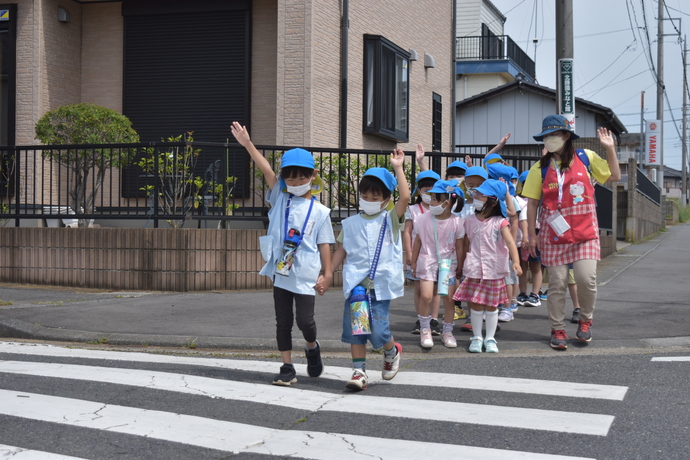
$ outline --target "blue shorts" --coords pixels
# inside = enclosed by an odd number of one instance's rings
[[[406,270],[406,278],[411,281],[420,281],[420,278],[414,277],[412,274],[412,270]]]
[[[346,299],[344,306],[342,342],[357,345],[366,345],[368,339],[374,349],[380,349],[392,339],[392,335],[390,330],[389,315],[390,300],[379,301],[375,299],[375,294],[373,290],[370,291],[370,298],[371,325],[372,333],[367,335],[352,335],[351,317],[349,300]]]

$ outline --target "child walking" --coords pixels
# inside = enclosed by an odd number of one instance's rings
[[[422,347],[431,348],[434,344],[430,327],[432,303],[439,298],[438,290],[445,284],[447,292],[444,296],[444,309],[443,328],[441,336],[443,345],[451,349],[458,346],[453,334],[454,318],[454,303],[452,298],[456,285],[456,278],[460,279],[462,263],[458,256],[463,257],[464,220],[450,211],[462,209],[464,203],[463,194],[456,179],[450,181],[438,180],[427,194],[431,195],[430,211],[420,217],[417,224],[417,236],[413,247],[412,262],[413,273],[420,278],[421,297],[418,312],[418,318],[421,326],[420,341]],[[439,279],[443,260],[449,261],[447,278]]]
[[[494,336],[498,323],[498,305],[508,301],[504,279],[509,273],[509,259],[513,260],[513,269],[519,276],[521,272],[516,245],[510,232],[505,199],[506,193],[506,184],[489,178],[474,190],[474,202],[475,214],[465,218],[465,260],[463,268],[464,279],[453,299],[467,301],[470,308],[470,315],[474,326],[469,351],[473,353],[482,352],[482,348],[491,353],[498,353],[498,347]],[[485,312],[486,316],[486,338],[482,338],[481,324]]]
[[[382,375],[383,380],[391,380],[397,373],[400,365],[402,346],[395,342],[390,330],[389,319],[390,300],[403,296],[404,284],[401,229],[405,221],[405,211],[410,198],[410,193],[403,168],[405,156],[401,149],[397,149],[391,154],[390,162],[395,172],[395,178],[386,168],[372,168],[366,171],[359,184],[360,205],[361,213],[342,220],[342,230],[337,239],[341,244],[334,253],[331,270],[336,269],[343,261],[343,291],[345,296],[342,341],[350,344],[354,372],[346,387],[358,391],[366,389],[368,385],[366,370],[366,345],[368,340],[375,349],[383,348],[384,356]],[[349,299],[354,289],[361,286],[369,292],[370,300],[371,335],[353,335]],[[393,207],[392,194],[397,184],[399,191],[399,201]],[[329,279],[333,278],[330,270]]]
[[[412,195],[417,197],[415,204],[409,206],[405,216],[406,220],[403,235],[403,247],[405,251],[406,261],[406,275],[407,279],[414,282],[414,302],[415,310],[419,315],[419,309],[421,292],[420,287],[420,280],[412,274],[411,266],[412,264],[412,246],[415,240],[417,234],[416,223],[420,217],[429,212],[429,205],[432,196],[427,193],[440,178],[436,172],[429,170],[424,170],[419,173],[416,178],[416,187]],[[432,306],[432,322],[431,326],[432,334],[437,331],[439,336],[441,333],[437,318],[440,308],[438,300]],[[412,330],[413,334],[420,334],[420,322],[417,320]]]
[[[231,127],[232,135],[248,152],[263,174],[269,188],[267,199],[271,206],[269,213],[269,225],[267,235],[260,238],[261,252],[266,262],[259,274],[270,277],[274,282],[273,292],[276,321],[276,337],[283,364],[273,380],[274,385],[288,386],[298,381],[292,361],[292,331],[294,319],[293,303],[296,315],[296,322],[306,342],[305,351],[308,375],[315,378],[322,374],[323,368],[319,344],[316,339],[316,326],[314,318],[315,287],[321,266],[325,272],[323,284],[329,286],[332,275],[330,245],[335,243],[330,216],[330,209],[318,202],[311,192],[319,193],[320,181],[317,175],[312,154],[302,149],[291,149],[282,155],[280,176],[276,175],[268,162],[254,146],[245,127],[234,121]],[[293,251],[284,251],[284,242],[291,244],[285,244]]]

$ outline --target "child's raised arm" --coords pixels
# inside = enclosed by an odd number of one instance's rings
[[[485,156],[485,157],[489,155],[490,154],[498,152],[503,149],[506,143],[509,139],[511,135],[510,131],[509,133],[502,137],[502,138],[497,145],[488,152]]]
[[[256,148],[250,139],[250,137],[246,128],[237,122],[233,122],[231,129],[233,135],[242,146],[246,148],[252,159],[260,169],[270,189],[272,189],[277,182],[277,177],[270,164]]]
[[[422,144],[418,144],[416,149],[415,156],[416,161],[420,171],[424,171],[429,169],[428,168],[425,163],[424,160],[425,155],[425,151]]]
[[[411,195],[403,167],[405,158],[404,152],[400,149],[394,149],[390,157],[390,162],[394,169],[396,177],[398,183],[399,197],[398,201],[395,206],[398,219],[403,217],[407,208]]]

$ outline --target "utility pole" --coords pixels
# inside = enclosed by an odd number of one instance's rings
[[[557,72],[557,97],[558,113],[566,118],[569,122],[572,129],[575,129],[575,99],[573,89],[572,77],[574,52],[573,41],[573,4],[572,0],[556,0],[556,50]]]
[[[683,65],[683,99],[682,142],[683,142],[682,149],[682,173],[681,196],[681,200],[682,206],[686,206],[688,194],[687,185],[687,66],[686,62],[687,46],[687,35],[684,38]]]
[[[661,132],[658,141],[659,161],[657,173],[657,184],[659,188],[663,190],[663,167],[664,163],[663,156],[664,151],[663,140],[665,132],[663,124],[663,97],[664,93],[663,72],[663,39],[664,35],[663,31],[664,15],[664,1],[659,0],[658,19],[657,74],[657,112],[656,117],[659,121]]]
[[[646,147],[645,142],[644,116],[644,101],[645,91],[641,91],[641,100],[640,123],[640,149],[641,155],[635,158],[638,164],[643,164],[645,157],[645,151]],[[627,173],[631,174],[634,173],[630,171]]]

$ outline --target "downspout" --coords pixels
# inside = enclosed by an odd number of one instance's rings
[[[456,99],[456,72],[457,68],[456,61],[456,45],[457,37],[456,39],[457,5],[457,0],[453,0],[452,7],[451,44],[451,64],[452,62],[451,71],[451,121],[451,151],[456,152],[456,120],[457,116]]]
[[[340,101],[340,138],[339,147],[343,149],[347,148],[347,125],[348,103],[348,63],[349,41],[349,0],[342,0],[341,36],[341,64],[340,72],[341,76]]]

